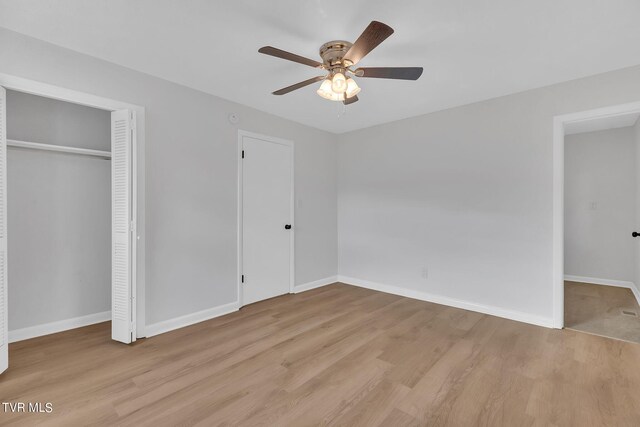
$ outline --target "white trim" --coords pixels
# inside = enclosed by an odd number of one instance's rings
[[[571,122],[578,122],[640,112],[640,102],[634,102],[625,104],[611,106],[585,111],[555,116],[553,120],[553,249],[552,275],[553,297],[553,328],[562,328],[564,324],[564,138],[564,124]]]
[[[23,78],[11,75],[0,73],[0,85],[8,89],[49,98],[81,105],[112,111],[127,109],[144,112],[144,107],[132,104],[94,95]]]
[[[607,286],[626,288],[631,290],[640,306],[640,292],[634,282],[589,277],[572,275],[564,275],[564,280],[567,281]]]
[[[243,175],[242,162],[243,140],[243,136],[242,131],[238,130],[237,157],[238,166],[237,189],[237,298],[238,304],[241,308],[243,305],[242,278],[243,270]]]
[[[98,96],[16,76],[0,73],[0,86],[17,91],[72,103],[110,111],[127,109],[135,112],[135,130],[133,164],[134,183],[133,194],[137,197],[133,200],[132,209],[136,216],[136,231],[135,242],[131,247],[136,251],[132,261],[132,271],[136,272],[136,276],[132,278],[132,287],[135,291],[136,307],[136,319],[134,323],[134,331],[137,338],[145,337],[145,259],[146,255],[145,234],[145,178],[144,156],[145,150],[145,107]]]
[[[559,119],[554,117],[553,128],[553,136],[554,140],[553,151],[553,200],[552,204],[553,208],[552,231],[552,285],[553,327],[559,329],[564,328],[564,282],[563,278],[564,272],[564,123]]]
[[[242,278],[243,270],[243,206],[242,202],[243,194],[243,164],[242,160],[243,138],[248,137],[274,143],[285,145],[290,147],[291,165],[291,183],[290,216],[291,220],[290,241],[290,274],[289,293],[294,293],[295,275],[295,232],[296,228],[295,223],[295,147],[293,141],[283,139],[259,134],[242,130],[238,130],[237,158],[238,160],[238,184],[237,219],[237,296],[239,307],[243,306]]]
[[[13,140],[7,139],[7,146],[20,148],[40,150],[57,152],[91,156],[99,157],[109,159],[111,159],[111,151],[106,151],[82,148],[39,143],[25,141]]]
[[[20,341],[33,338],[65,331],[111,320],[111,311],[107,311],[98,313],[62,320],[20,329],[9,331],[9,343]]]
[[[130,248],[132,256],[131,259],[131,312],[132,320],[131,333],[133,343],[141,334],[137,326],[139,322],[137,311],[138,311],[138,294],[137,289],[138,285],[137,270],[138,265],[137,256],[138,234],[138,182],[137,178],[138,174],[138,167],[137,163],[138,155],[138,139],[137,112],[134,110],[130,110],[132,131],[131,140],[131,178],[131,207]]]
[[[434,303],[491,315],[517,321],[550,328],[553,327],[553,319],[522,312],[510,310],[494,306],[479,304],[424,292],[390,285],[382,284],[360,279],[338,275],[338,281],[347,284],[391,294]]]
[[[633,285],[630,289],[634,295],[635,298],[638,304],[640,305],[640,291],[638,288],[634,283]]]
[[[569,275],[564,275],[564,280],[567,281],[592,284],[609,286],[626,288],[630,288],[635,287],[634,283],[629,281],[625,281],[608,279],[596,278],[583,276]]]
[[[192,313],[156,323],[148,325],[146,329],[147,337],[151,337],[177,329],[185,327],[238,311],[239,306],[238,301]]]
[[[557,119],[563,123],[572,122],[581,122],[595,119],[599,119],[635,113],[640,113],[640,101],[630,103],[615,105],[584,111],[560,115],[554,118]]]
[[[332,284],[338,282],[338,277],[336,276],[329,277],[306,283],[299,285],[294,286],[293,293],[298,293],[314,289]]]

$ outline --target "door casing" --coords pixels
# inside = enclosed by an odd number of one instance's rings
[[[283,139],[259,134],[242,130],[238,130],[237,154],[238,164],[238,177],[237,220],[238,227],[237,232],[237,257],[238,261],[237,270],[237,299],[239,308],[244,305],[244,299],[242,289],[243,259],[243,163],[242,154],[244,137],[248,137],[274,143],[286,145],[290,147],[291,159],[291,186],[290,215],[292,227],[289,236],[290,257],[289,286],[289,293],[294,293],[295,277],[295,210],[294,206],[295,194],[295,182],[294,178],[295,174],[295,150],[293,141]]]
[[[560,115],[553,117],[553,208],[552,285],[552,327],[560,329],[564,328],[564,179],[565,169],[564,164],[565,142],[565,124],[573,122],[579,122],[640,112],[640,102],[634,102],[625,104],[611,106],[590,110]]]
[[[135,251],[132,260],[132,291],[135,297],[135,313],[134,334],[136,338],[146,338],[145,303],[145,184],[145,108],[141,106],[98,96],[7,74],[0,73],[0,86],[8,89],[35,95],[113,112],[119,110],[130,110],[135,112],[136,119],[135,132],[135,141],[131,160],[133,164],[132,189],[132,208],[136,233],[132,247]]]

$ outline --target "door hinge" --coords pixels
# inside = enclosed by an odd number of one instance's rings
[[[245,153],[243,149],[242,151],[242,157],[244,160],[245,157]]]
[[[241,282],[244,283],[244,275],[242,275],[241,278]]]
[[[135,221],[130,221],[130,231],[134,232],[135,230]]]

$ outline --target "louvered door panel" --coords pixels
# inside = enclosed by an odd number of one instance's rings
[[[112,160],[112,339],[129,344],[132,340],[132,305],[131,230],[132,210],[131,195],[132,171],[131,167],[132,149],[132,117],[130,110],[113,111],[111,120]]]
[[[6,195],[6,165],[7,161],[6,156],[6,92],[4,88],[0,87],[0,372],[5,371],[8,367],[8,297],[7,292],[8,288],[7,279],[7,252]]]

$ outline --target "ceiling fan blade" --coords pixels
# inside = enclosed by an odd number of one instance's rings
[[[354,64],[358,62],[394,32],[392,28],[385,24],[377,21],[372,21],[347,52],[343,58]]]
[[[360,99],[356,96],[358,95],[355,95],[349,98],[346,98],[343,102],[344,105],[349,105],[358,101]]]
[[[324,80],[327,76],[317,76],[301,82],[295,84],[281,89],[274,92],[273,91],[273,95],[283,95],[293,91],[309,85],[319,81]]]
[[[264,46],[257,51],[261,53],[272,56],[291,61],[317,68],[321,68],[323,64],[317,61],[312,60],[289,52],[269,46]]]
[[[356,69],[354,74],[359,77],[381,78],[392,79],[412,80],[416,80],[423,74],[423,67],[367,67],[365,68],[360,68]]]

